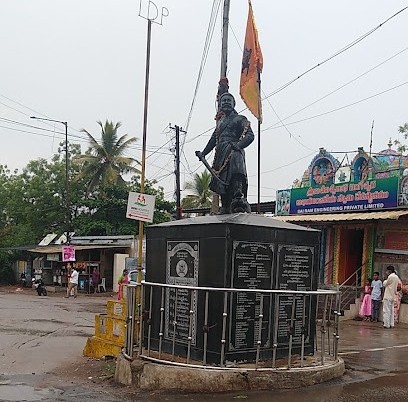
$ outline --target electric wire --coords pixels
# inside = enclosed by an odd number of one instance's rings
[[[408,46],[402,50],[396,53],[385,60],[378,64],[361,74],[328,93],[312,102],[286,117],[282,119],[285,121],[294,116],[308,108],[316,104],[322,100],[325,99],[335,93],[366,75],[383,65],[395,58],[403,53],[408,50]],[[278,122],[269,127],[271,128],[279,124]]]
[[[185,126],[185,130],[188,131],[197,96],[203,73],[206,63],[210,46],[212,39],[221,1],[222,0],[213,0],[213,4],[209,22],[206,36],[200,65],[192,100],[189,112]],[[184,145],[184,140],[181,147],[182,149]]]
[[[322,113],[297,120],[293,122],[286,123],[286,125],[298,124],[299,123],[310,120],[330,114],[339,111],[353,106],[371,99],[389,92],[399,88],[408,84],[408,81],[402,83],[372,95],[351,103]],[[260,131],[267,131],[273,129],[281,128],[281,125],[275,126],[268,127]]]
[[[350,49],[382,27],[391,20],[400,14],[408,9],[408,5],[392,15],[381,23],[364,34],[351,42],[321,62],[310,68],[298,76],[275,90],[268,95],[263,100],[275,95],[291,85],[298,80],[307,74],[331,60]]]
[[[338,51],[321,62],[310,68],[304,72],[280,87],[275,90],[264,98],[261,100],[264,100],[282,91],[289,86],[310,72],[348,50],[360,42],[380,28],[397,16],[408,9],[408,5],[400,10],[366,33],[353,41]],[[188,142],[192,142],[210,131],[214,130],[214,126],[197,135],[190,139]],[[245,108],[240,111],[240,113],[248,109]]]
[[[286,126],[283,121],[278,114],[276,110],[270,101],[265,95],[265,92],[261,89],[262,94],[264,95],[264,99],[266,99],[270,107],[281,124],[287,132],[288,133],[290,138],[292,138],[297,142],[303,147],[306,149],[315,151],[314,150],[306,145],[301,141],[294,135],[292,133]],[[239,41],[231,24],[229,24],[230,27],[237,44],[242,53],[243,49]]]

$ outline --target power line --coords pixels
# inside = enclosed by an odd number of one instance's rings
[[[32,128],[38,130],[49,132],[53,133],[54,135],[47,135],[43,134],[42,136],[48,137],[50,138],[54,138],[56,134],[61,136],[65,136],[65,133],[58,131],[44,128],[10,119],[0,117],[0,121],[4,121],[6,123],[20,125],[24,127]],[[36,132],[18,129],[6,126],[0,126],[2,128],[20,132],[27,133],[35,135],[42,135]],[[69,134],[69,137],[74,138],[78,141],[83,142],[89,142],[88,138],[84,136],[80,136],[75,134]],[[156,153],[167,155],[171,154],[167,152],[159,152],[161,148],[163,148],[168,142],[159,147],[158,145],[156,150],[148,151],[152,153],[147,157],[149,157]],[[130,145],[127,149],[141,150],[141,146]],[[148,148],[156,148],[156,146],[151,146]],[[101,144],[100,142],[97,143]]]
[[[291,80],[274,91],[268,95],[263,99],[266,99],[280,92],[291,85],[302,77],[336,57],[350,49],[360,42],[362,41],[401,13],[408,9],[408,6],[406,6],[388,18],[384,21],[361,36],[351,42],[321,62],[310,68],[295,78]]]
[[[335,93],[354,82],[381,66],[385,64],[396,57],[400,55],[404,52],[408,50],[408,47],[396,53],[390,57],[378,64],[361,74],[349,81],[343,84],[339,87],[330,92],[298,110],[286,117],[282,120],[284,121],[303,111],[313,105],[330,96]],[[268,128],[273,128],[280,123],[276,123]]]
[[[310,68],[304,72],[280,87],[275,90],[261,100],[265,100],[274,95],[282,91],[289,86],[310,72],[326,63],[341,54],[348,50],[360,42],[380,28],[401,13],[408,9],[408,6],[406,6],[369,31],[363,35],[351,42],[347,45],[338,51],[321,62]],[[197,135],[187,142],[191,142],[205,134],[210,131],[214,130],[215,127],[213,127]],[[248,109],[247,108],[243,108],[239,113],[240,113]]]
[[[213,0],[213,4],[209,22],[206,36],[200,65],[193,96],[189,112],[185,126],[185,130],[188,131],[189,126],[191,119],[198,91],[207,59],[209,50],[213,35],[215,26],[216,19],[218,15],[221,0]],[[181,147],[183,150],[185,140],[184,140]]]
[[[333,109],[329,111],[325,112],[312,116],[292,122],[286,123],[286,125],[290,125],[295,124],[313,119],[326,115],[342,110],[371,99],[391,91],[399,88],[407,84],[408,84],[408,81],[405,82],[400,84],[380,92],[359,100],[343,106]],[[277,125],[266,128],[261,131],[267,131],[267,130],[280,128],[283,126],[275,126]]]
[[[265,93],[262,89],[262,94],[264,95],[264,99],[266,99],[270,107],[279,121],[285,129],[289,135],[289,137],[294,139],[297,142],[304,148],[309,150],[313,150],[313,149],[304,144],[295,136],[292,133],[286,126],[283,121],[278,114],[276,110],[268,98],[265,95]],[[238,45],[238,46],[242,53],[243,49],[241,45],[238,40],[234,30],[231,24],[229,24],[229,25]]]
[[[282,168],[287,167],[296,163],[311,156],[315,154],[315,151],[311,153],[295,160],[286,164],[279,166],[273,169],[267,171],[263,171],[262,174],[265,174],[273,172]],[[256,174],[248,176],[248,177],[252,177],[257,175]]]

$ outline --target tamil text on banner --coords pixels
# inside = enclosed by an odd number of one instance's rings
[[[255,24],[251,2],[249,0],[249,7],[248,16],[244,46],[240,82],[240,94],[247,107],[258,120],[262,120],[262,114],[260,98],[260,73],[262,72],[263,64],[263,57],[259,43],[257,30]]]
[[[139,193],[133,192],[129,192],[126,216],[128,218],[146,222],[152,222],[155,205],[155,196]]]
[[[63,262],[74,262],[76,261],[75,254],[75,247],[71,245],[67,245],[69,246],[63,246],[62,249],[62,258]]]
[[[398,206],[398,177],[388,177],[390,178],[374,179],[352,183],[324,185],[315,187],[309,187],[293,188],[290,190],[278,190],[277,196],[276,215],[296,214],[311,214],[341,212],[355,212],[371,210],[378,210],[390,208],[394,208]]]
[[[398,204],[398,177],[392,177],[381,179],[375,179],[354,183],[335,184],[316,187],[295,188],[291,190],[290,201],[290,214],[300,214],[332,212],[355,212],[367,210],[377,210],[389,208],[395,208]]]

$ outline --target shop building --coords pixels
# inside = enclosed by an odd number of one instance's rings
[[[278,190],[276,204],[276,218],[285,221],[315,228],[321,230],[321,246],[319,279],[320,285],[352,284],[356,281],[360,287],[367,278],[372,278],[373,272],[378,271],[383,275],[388,265],[394,265],[398,274],[405,285],[404,290],[408,292],[408,158],[393,150],[391,140],[387,149],[375,155],[369,155],[360,147],[349,163],[345,164],[323,149],[313,158],[301,179],[295,181],[292,189]]]
[[[100,274],[101,282],[103,281],[106,289],[110,290],[114,289],[115,280],[122,271],[125,265],[125,259],[130,256],[134,256],[137,243],[133,235],[117,236],[95,236],[71,237],[70,244],[74,251],[74,261],[64,261],[63,254],[64,245],[59,241],[48,240],[53,239],[58,235],[48,235],[38,246],[29,250],[33,255],[32,268],[31,277],[41,277],[46,285],[58,287],[67,287],[68,275],[71,267],[75,267],[79,273],[79,290],[88,292],[93,291],[92,287],[92,272],[94,268],[97,268]]]

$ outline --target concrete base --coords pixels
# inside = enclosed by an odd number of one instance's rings
[[[210,393],[219,392],[257,390],[292,389],[324,382],[342,376],[345,370],[344,363],[342,359],[322,367],[312,367],[285,369],[275,369],[244,370],[205,368],[207,369],[183,367],[152,363],[141,359],[136,359],[131,363],[120,354],[117,361],[115,380],[119,383],[136,387],[143,390],[167,390],[187,392],[206,392]]]

